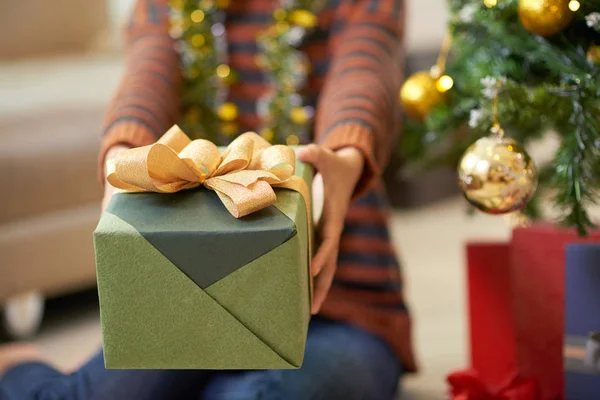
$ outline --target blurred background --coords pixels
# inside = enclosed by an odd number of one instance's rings
[[[82,362],[101,345],[91,234],[99,218],[101,190],[96,178],[96,160],[104,111],[119,80],[123,64],[121,52],[120,28],[132,5],[132,0],[83,1],[79,0],[22,0],[0,2],[0,272],[0,305],[4,339],[35,333],[34,340],[57,365],[70,369]],[[404,266],[408,296],[415,318],[415,339],[422,366],[422,374],[405,379],[406,398],[439,399],[446,397],[445,373],[467,364],[463,243],[470,239],[496,239],[509,237],[510,228],[502,218],[466,215],[464,201],[456,195],[454,171],[448,170],[435,171],[409,180],[399,171],[403,160],[395,159],[385,176],[394,203],[393,232]],[[445,0],[408,0],[407,73],[430,67],[434,62],[445,32],[447,13]]]

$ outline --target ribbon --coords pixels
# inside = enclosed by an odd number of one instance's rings
[[[195,188],[202,185],[216,192],[227,209],[234,217],[240,218],[276,203],[276,197],[273,187],[290,189],[299,192],[304,199],[308,212],[310,208],[310,198],[308,186],[302,178],[295,176],[295,152],[291,147],[280,145],[272,145],[254,132],[248,132],[241,135],[230,144],[222,155],[216,145],[209,141],[200,139],[192,141],[176,124],[154,144],[121,152],[108,163],[108,182],[114,187],[130,192],[145,192],[174,193],[182,190]]]
[[[312,220],[311,215],[310,193],[306,180],[295,175],[295,152],[291,147],[280,145],[272,145],[254,132],[248,132],[241,135],[232,142],[222,155],[214,143],[201,139],[192,141],[176,124],[160,138],[155,144],[123,151],[107,163],[107,181],[116,188],[129,192],[146,192],[173,193],[202,186],[215,191],[229,212],[236,218],[240,218],[274,204],[277,200],[273,188],[285,188],[299,192],[304,200],[309,226]],[[310,225],[309,227],[309,256],[311,253]]]
[[[487,386],[476,371],[471,369],[467,370],[454,372],[446,378],[451,386],[451,400],[536,400],[540,399],[537,383],[533,378],[525,378],[515,375],[498,388],[494,389]]]

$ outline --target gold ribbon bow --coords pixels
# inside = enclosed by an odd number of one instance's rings
[[[273,187],[295,190],[303,196],[309,221],[311,221],[309,188],[305,180],[295,175],[295,152],[291,147],[280,145],[272,145],[254,132],[248,132],[241,135],[230,144],[222,155],[216,145],[209,141],[200,139],[192,141],[176,124],[160,138],[155,144],[123,151],[108,163],[108,182],[114,187],[130,192],[148,192],[171,193],[202,186],[215,191],[227,209],[234,217],[239,218],[269,206],[276,202],[276,197]]]

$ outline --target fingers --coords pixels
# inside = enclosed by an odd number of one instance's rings
[[[337,252],[334,252],[329,259],[325,267],[320,274],[316,277],[314,285],[314,295],[311,310],[311,314],[318,314],[326,298],[333,281],[335,273],[337,260]]]
[[[320,229],[321,239],[321,243],[311,265],[311,274],[313,277],[319,274],[325,267],[333,255],[337,253],[339,246],[340,239],[343,228],[343,213],[330,198],[325,198],[324,212]]]
[[[311,144],[296,150],[297,158],[306,163],[310,163],[319,170],[320,170],[334,157],[334,153],[331,151],[315,144]]]
[[[314,293],[311,311],[314,314],[318,313],[326,297],[335,275],[340,239],[342,233],[345,216],[353,189],[354,183],[347,181],[348,165],[345,159],[334,152],[313,144],[297,149],[296,153],[299,160],[310,164],[318,170],[318,176],[322,177],[323,207],[323,213],[320,222],[319,230],[322,241],[316,254],[312,261],[310,273],[314,280]],[[313,192],[318,194],[319,190]]]
[[[103,213],[106,209],[115,191],[115,189],[107,182],[105,182],[104,197],[103,195],[102,206],[101,210]]]
[[[314,285],[314,296],[311,310],[312,314],[317,314],[326,298],[328,292],[333,280],[335,273],[339,248],[339,244],[342,228],[337,226],[342,224],[335,214],[328,213],[325,217],[322,229],[323,240],[311,264],[311,276],[315,278]]]
[[[312,261],[311,266],[311,276],[316,277],[325,267],[330,259],[332,255],[337,249],[337,244],[335,238],[324,238],[315,256]]]

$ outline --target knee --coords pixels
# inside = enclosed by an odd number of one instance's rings
[[[370,360],[364,357],[359,353],[346,352],[334,354],[330,360],[323,362],[320,369],[319,374],[323,379],[319,385],[322,389],[322,399],[351,399],[390,400],[396,388],[398,377],[393,370],[386,371],[383,374],[378,367]]]
[[[318,389],[316,399],[348,399],[391,400],[396,392],[400,375],[399,364],[394,356],[384,344],[380,343],[374,345],[363,342],[356,345],[339,346],[330,346],[321,349],[314,354],[308,355],[304,368],[311,368],[310,375],[314,378],[313,383]]]

